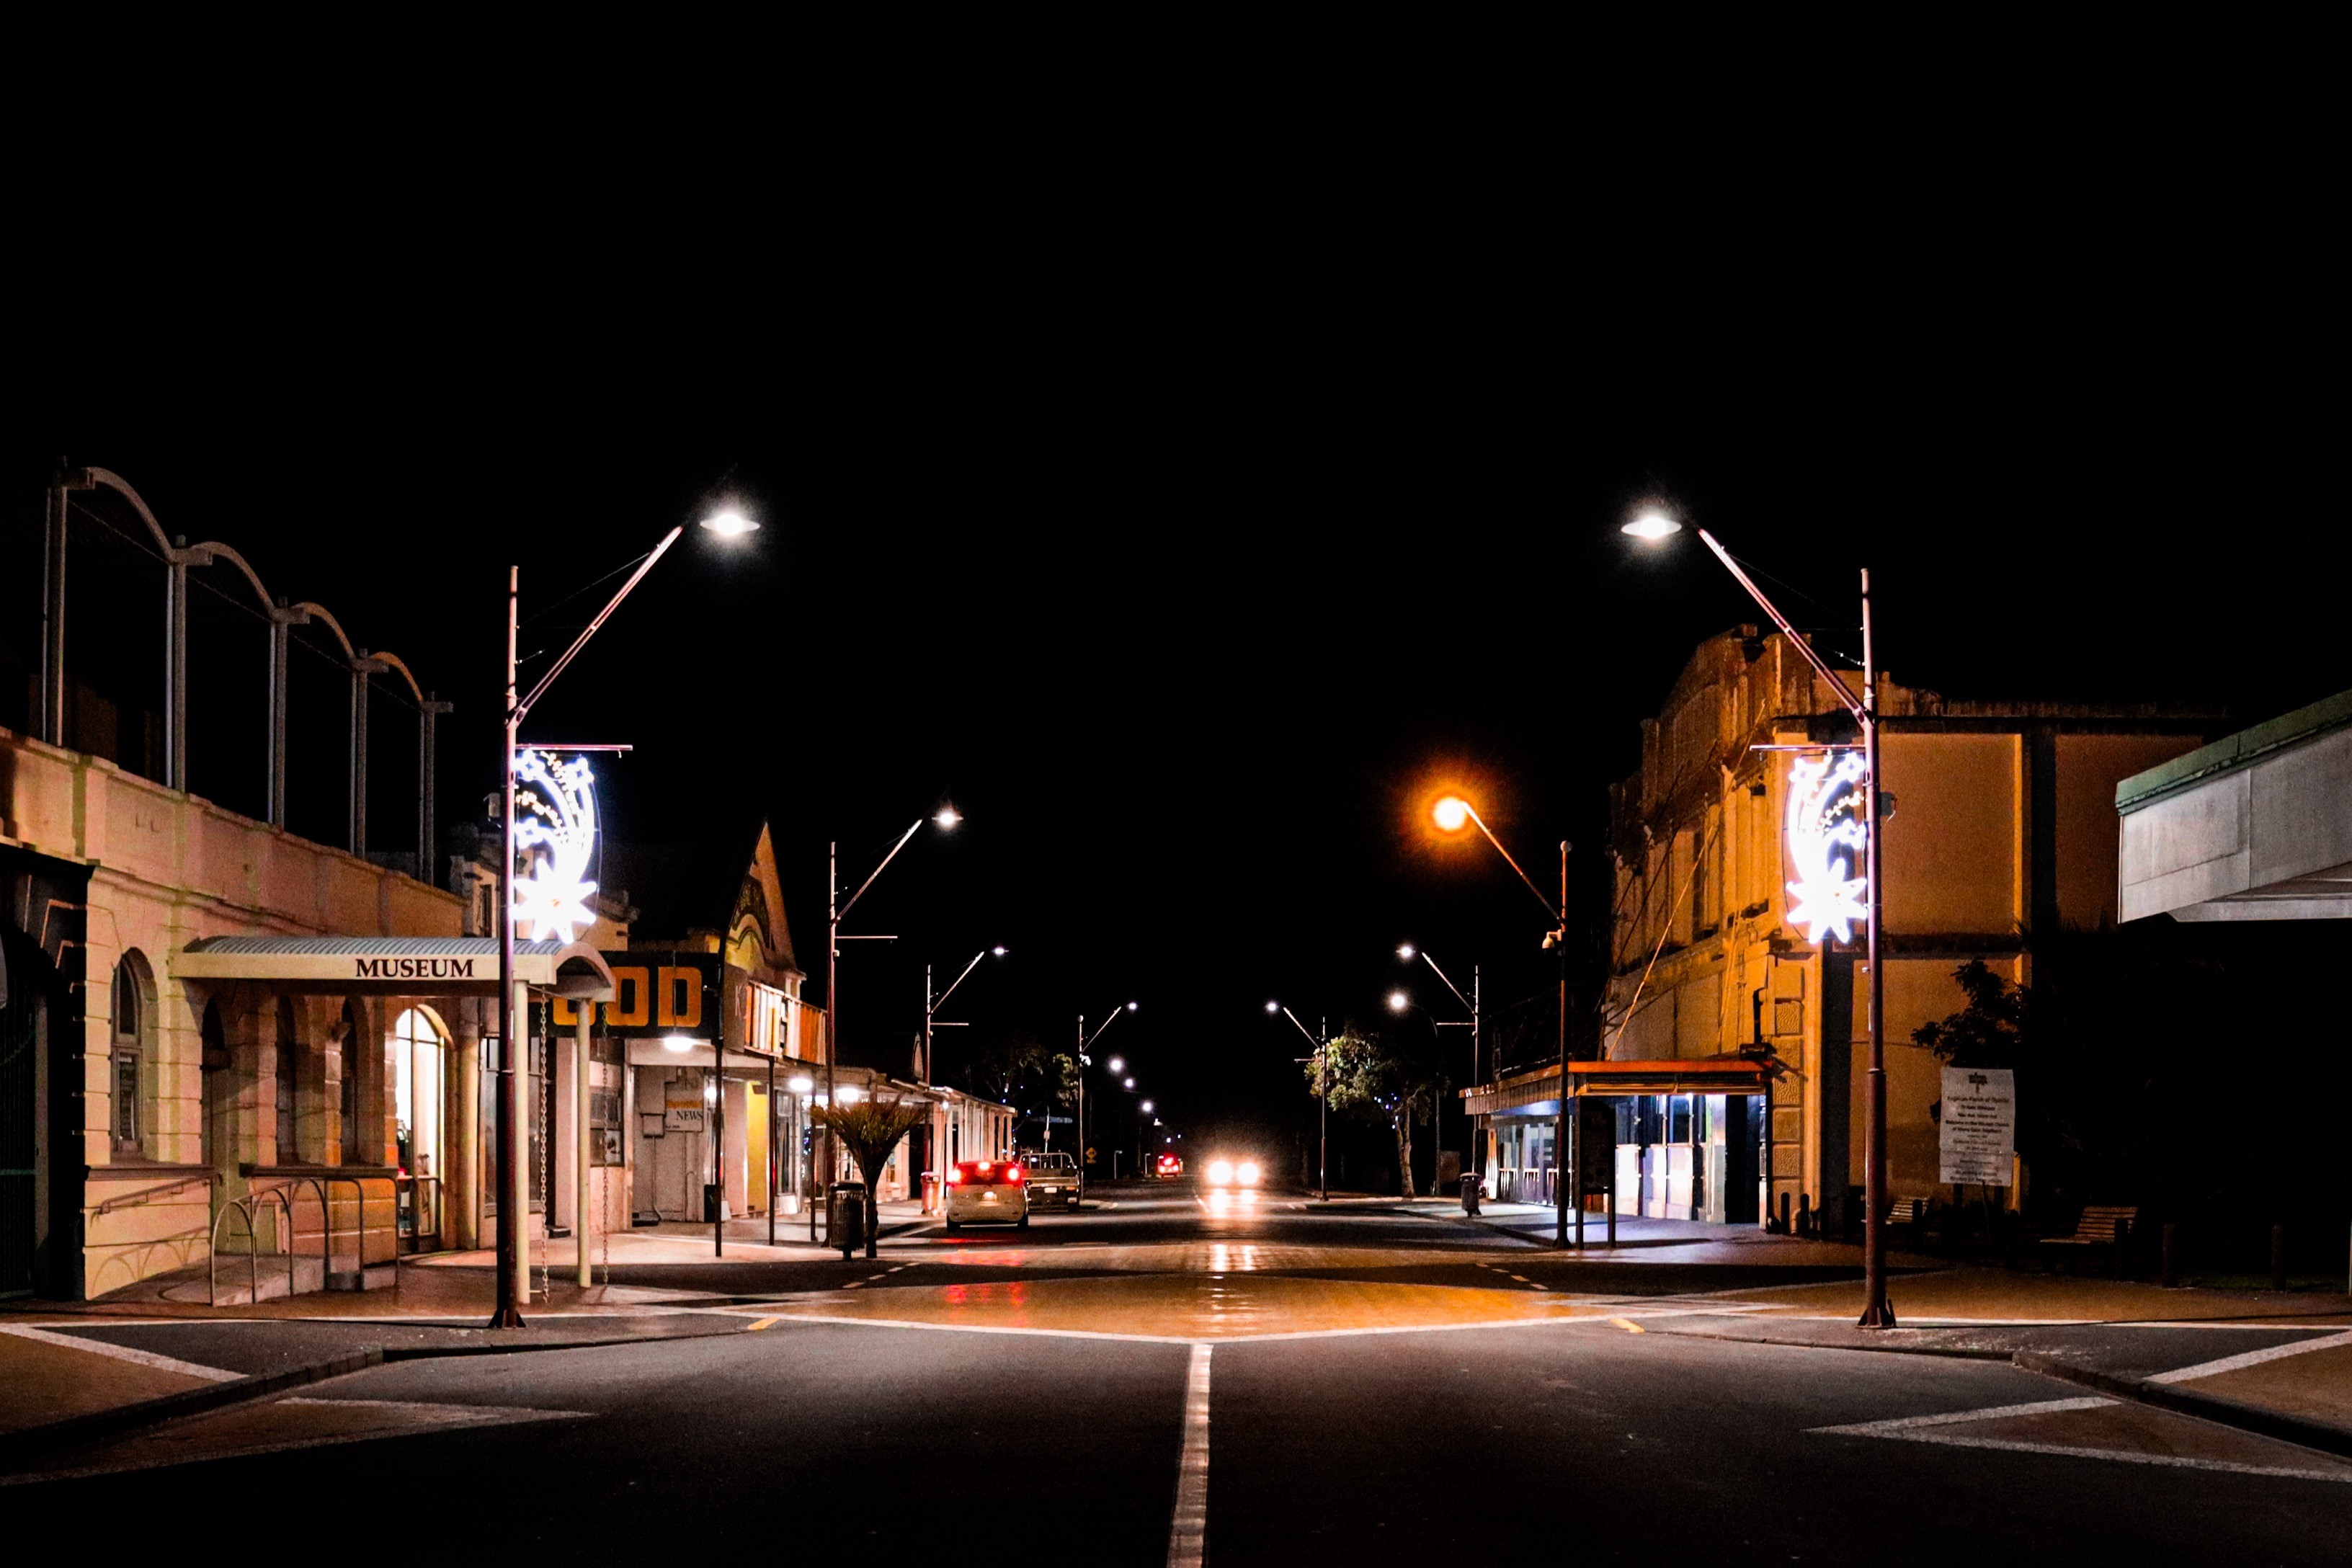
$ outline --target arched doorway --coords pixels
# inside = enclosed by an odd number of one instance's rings
[[[40,1201],[41,1116],[47,1085],[43,1058],[47,1041],[47,997],[50,966],[36,946],[9,929],[0,928],[0,1298],[27,1294],[34,1290],[41,1233]]]
[[[236,1099],[232,1066],[234,1058],[228,1047],[217,1001],[206,1001],[200,1018],[202,1130],[201,1163],[234,1177],[237,1160],[235,1114]]]
[[[395,1016],[389,1033],[394,1082],[396,1163],[401,1173],[399,1220],[404,1244],[413,1249],[437,1238],[445,1166],[445,1087],[446,1080],[446,1034],[439,1019],[427,1007],[411,1006]]]

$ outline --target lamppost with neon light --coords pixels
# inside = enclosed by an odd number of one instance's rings
[[[1397,957],[1409,964],[1417,958],[1426,963],[1471,1015],[1469,1021],[1431,1019],[1434,1027],[1468,1027],[1471,1032],[1471,1083],[1477,1084],[1482,991],[1480,965],[1473,966],[1473,987],[1466,997],[1431,955],[1407,942],[1396,949]],[[1469,1152],[1470,1173],[1480,1173],[1474,1128]],[[1433,1110],[1433,1138],[1443,1146],[1435,1124],[1436,1114]]]
[[[1571,1100],[1569,1068],[1567,917],[1569,840],[1559,842],[1559,881],[1557,905],[1535,884],[1467,799],[1451,793],[1435,803],[1431,815],[1440,831],[1454,835],[1473,824],[1539,901],[1555,922],[1541,942],[1545,950],[1556,950],[1559,955],[1558,1048],[1560,1079],[1559,1112],[1555,1126],[1555,1167],[1556,1245],[1565,1249],[1570,1244],[1570,1214],[1573,1198],[1576,1247],[1583,1246],[1583,1215],[1580,1149],[1570,1148],[1577,1121],[1569,1114]]]
[[[509,566],[506,644],[499,901],[499,1090],[497,1117],[500,1182],[496,1278],[497,1305],[488,1327],[522,1328],[521,1303],[527,1283],[521,1258],[521,1231],[527,1219],[528,1176],[524,1145],[525,1119],[518,1062],[520,1055],[514,993],[515,940],[515,815],[520,729],[530,711],[622,603],[682,535],[684,524],[674,525],[528,693],[519,697],[518,661],[520,567]],[[722,538],[738,539],[758,529],[758,523],[730,509],[704,519],[702,524]]]
[[[1881,930],[1883,923],[1878,689],[1869,569],[1859,573],[1864,690],[1858,699],[1707,529],[1696,535],[1780,631],[1787,644],[1802,657],[1859,727],[1864,758],[1861,783],[1865,892],[1863,910],[1853,911],[1846,879],[1837,879],[1834,886],[1814,879],[1790,886],[1790,892],[1822,905],[1810,937],[1824,941],[1832,928],[1848,926],[1857,912],[1866,923],[1866,963],[1870,973],[1869,1059],[1865,1108],[1864,1236],[1865,1303],[1858,1326],[1890,1329],[1897,1323],[1886,1294],[1885,1237],[1887,1135]],[[1663,508],[1651,506],[1621,526],[1622,532],[1653,546],[1681,531],[1684,524]]]

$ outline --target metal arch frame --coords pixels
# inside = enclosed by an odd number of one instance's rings
[[[186,547],[174,543],[141,494],[120,475],[102,467],[87,466],[57,473],[50,489],[45,572],[45,632],[42,649],[40,732],[50,744],[65,746],[65,613],[67,495],[75,489],[108,489],[124,500],[145,526],[166,565],[165,786],[184,792],[187,788],[187,569],[226,561],[239,570],[260,603],[270,634],[266,785],[268,822],[282,830],[287,820],[288,659],[291,627],[320,620],[333,631],[353,676],[352,852],[365,853],[366,742],[365,683],[373,675],[396,669],[410,687],[421,712],[417,877],[430,881],[434,824],[432,797],[436,761],[436,720],[453,707],[428,695],[404,660],[390,653],[358,650],[331,612],[311,601],[289,605],[272,596],[253,565],[234,547],[215,540]]]

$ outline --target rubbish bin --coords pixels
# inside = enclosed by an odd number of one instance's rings
[[[1465,1215],[1475,1216],[1480,1215],[1480,1203],[1482,1194],[1481,1179],[1475,1173],[1465,1173],[1459,1179],[1460,1201]]]
[[[922,1194],[922,1212],[927,1215],[938,1213],[940,1206],[940,1177],[936,1172],[924,1172],[921,1176]]]
[[[865,1246],[868,1221],[866,1187],[863,1183],[849,1182],[832,1184],[828,1224],[828,1245],[839,1248],[845,1260]]]

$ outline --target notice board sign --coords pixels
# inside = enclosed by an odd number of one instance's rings
[[[669,1080],[665,1086],[665,1111],[664,1123],[666,1131],[700,1132],[706,1131],[706,1107],[704,1085],[700,1078],[681,1078]]]
[[[2007,1186],[2011,1181],[2016,1121],[2013,1073],[2011,1069],[1947,1068],[1942,1070],[1942,1097],[1939,1125],[1940,1178],[1943,1183]]]

